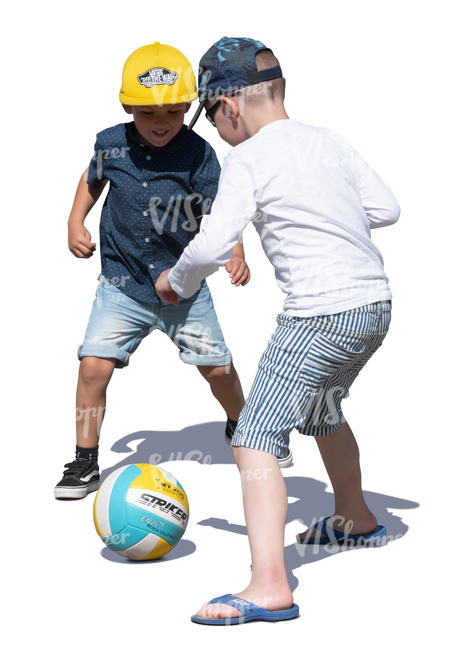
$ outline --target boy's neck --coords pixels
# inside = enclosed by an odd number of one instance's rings
[[[275,106],[270,109],[265,109],[259,110],[250,115],[248,119],[245,123],[245,127],[249,138],[257,133],[263,127],[273,122],[280,120],[289,119],[289,117],[285,110],[284,105],[280,106]]]

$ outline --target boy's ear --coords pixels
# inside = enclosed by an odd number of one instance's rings
[[[220,99],[221,103],[221,107],[223,112],[226,117],[238,118],[240,112],[239,107],[237,103],[233,98],[229,97],[222,96]]]
[[[122,104],[122,106],[126,113],[131,114],[132,114],[132,107],[128,105],[124,104]]]
[[[187,113],[190,109],[191,107],[191,103],[186,103],[186,105],[184,113]]]

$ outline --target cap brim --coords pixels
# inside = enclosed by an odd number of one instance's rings
[[[188,93],[188,94],[176,97],[172,97],[170,101],[166,100],[159,102],[154,97],[150,97],[146,99],[135,97],[128,96],[120,93],[119,96],[119,101],[123,104],[137,106],[160,105],[167,105],[176,104],[194,101],[198,96],[198,92]],[[161,98],[162,100],[165,98]]]
[[[200,115],[200,114],[204,107],[204,104],[200,103],[197,108],[195,113],[190,122],[187,129],[191,130],[197,121]]]

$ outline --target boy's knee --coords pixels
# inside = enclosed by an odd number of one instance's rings
[[[80,382],[90,385],[106,385],[109,381],[115,366],[115,360],[95,357],[83,357],[80,363],[79,378]]]
[[[233,382],[235,378],[234,368],[230,365],[224,366],[198,366],[199,370],[206,380],[210,383],[221,383],[219,382],[229,383]]]

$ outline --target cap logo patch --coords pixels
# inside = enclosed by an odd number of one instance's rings
[[[171,71],[165,68],[158,67],[154,67],[137,76],[139,83],[147,88],[157,85],[173,85],[179,76],[176,72]]]

